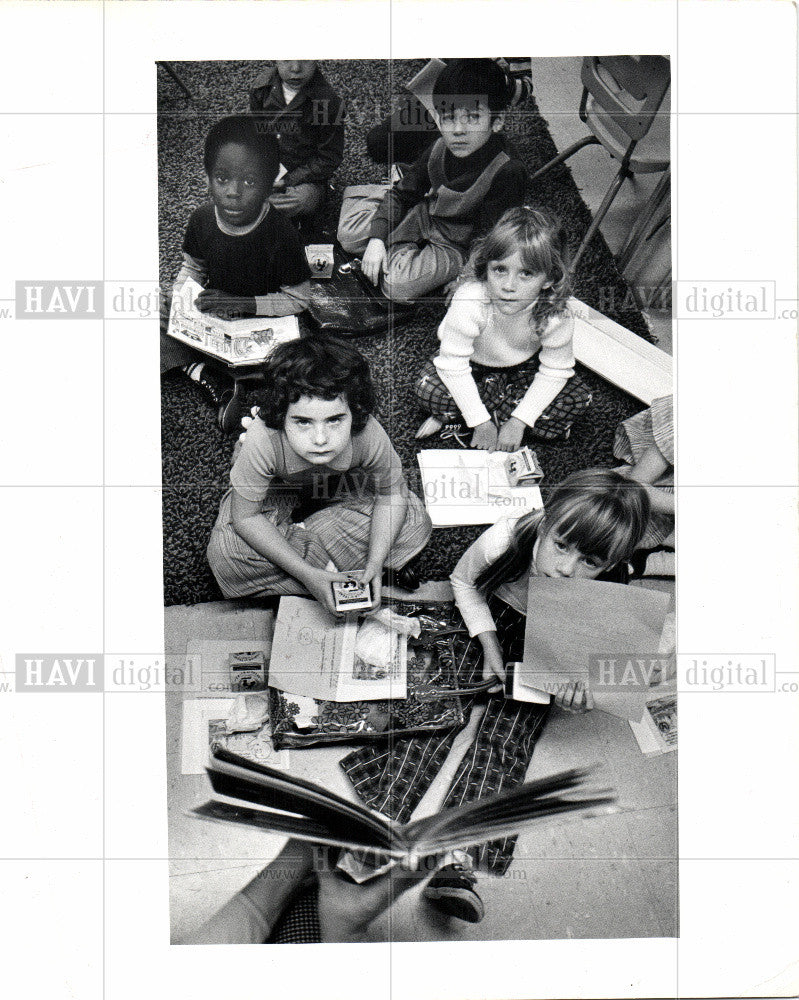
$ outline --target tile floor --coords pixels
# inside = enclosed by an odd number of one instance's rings
[[[528,775],[529,779],[595,760],[605,765],[604,779],[617,790],[619,811],[585,820],[561,819],[525,832],[519,839],[514,862],[504,878],[480,876],[479,890],[486,906],[486,919],[477,926],[441,916],[412,890],[370,928],[370,939],[404,941],[463,940],[524,940],[623,937],[670,937],[676,934],[677,905],[676,755],[644,759],[626,722],[597,712],[578,717],[555,711],[538,744]],[[186,811],[206,800],[209,790],[205,775],[181,775],[181,695],[171,692],[166,699],[167,765],[170,850],[170,901],[172,940],[177,942],[199,925],[271,860],[283,844],[280,837],[192,819]],[[167,654],[183,656],[190,644],[207,639],[268,640],[273,619],[271,612],[255,609],[242,602],[221,602],[189,607],[171,607],[164,610]],[[313,780],[348,798],[356,798],[338,766],[342,747],[289,751],[289,772]],[[474,718],[458,739],[443,770],[417,808],[415,816],[436,812],[478,720]],[[425,597],[448,596],[447,584],[436,584]]]
[[[587,127],[581,122],[577,113],[582,91],[580,79],[581,58],[544,58],[535,60],[533,73],[534,93],[542,115],[546,120],[559,152],[588,133]],[[642,174],[625,182],[601,225],[602,233],[612,252],[617,253],[622,249],[639,212],[660,178],[659,174]],[[567,162],[583,198],[592,212],[598,208],[617,168],[601,146],[589,146],[575,154]],[[631,263],[627,271],[627,278],[651,296],[671,270],[671,256],[670,227],[666,226],[648,243],[639,258]],[[645,310],[660,347],[672,354],[671,312],[663,309]],[[661,110],[668,113],[669,94]]]

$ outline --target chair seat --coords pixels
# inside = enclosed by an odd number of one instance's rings
[[[664,105],[656,116],[648,133],[637,144],[630,162],[630,170],[634,173],[660,172],[666,169],[670,162],[670,115],[668,107]],[[612,117],[589,97],[586,107],[586,123],[602,144],[615,159],[622,160],[630,142],[629,137],[617,126]]]

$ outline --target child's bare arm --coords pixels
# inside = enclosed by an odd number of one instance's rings
[[[644,485],[647,489],[653,513],[667,514],[673,516],[675,512],[675,501],[674,494],[660,489],[653,485],[672,467],[660,451],[656,444],[651,444],[643,453],[637,462],[632,466],[620,471],[629,478]]]
[[[506,676],[503,654],[496,631],[487,631],[480,633],[477,637],[483,648],[483,679],[488,680],[493,676],[504,684]]]
[[[367,563],[359,577],[365,582],[371,582],[375,607],[380,605],[381,577],[393,544],[404,522],[407,510],[407,497],[402,493],[392,493],[377,496],[372,510],[369,547]]]

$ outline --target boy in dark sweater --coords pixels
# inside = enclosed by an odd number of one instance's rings
[[[270,201],[277,208],[291,216],[308,216],[316,212],[322,204],[330,178],[342,161],[344,148],[344,126],[341,100],[326,81],[315,60],[281,60],[257,78],[250,92],[250,108],[279,143],[281,164],[286,172],[276,181]]]
[[[300,237],[287,217],[270,203],[273,181],[280,165],[277,139],[259,129],[251,115],[226,117],[212,126],[205,141],[204,159],[210,202],[196,209],[191,215],[183,242],[183,263],[172,290],[173,295],[182,294],[182,287],[189,278],[204,288],[193,303],[199,311],[228,319],[252,316],[285,316],[301,312],[307,306],[310,294],[310,271]],[[235,424],[234,415],[226,412],[234,397],[232,380],[207,363],[203,354],[167,335],[168,304],[165,300],[161,336],[161,373],[178,367],[201,386],[220,409],[219,424],[226,428]]]
[[[394,186],[365,185],[346,188],[339,223],[338,238],[345,251],[362,255],[363,274],[394,301],[410,302],[446,284],[459,274],[468,256],[471,240],[489,229],[508,208],[523,204],[527,175],[526,168],[505,143],[501,133],[512,94],[507,77],[491,59],[462,59],[449,62],[436,80],[433,91],[436,122],[441,136],[404,174]]]

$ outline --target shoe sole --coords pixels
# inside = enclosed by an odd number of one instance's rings
[[[231,393],[230,398],[225,401],[220,405],[218,413],[218,425],[224,434],[230,435],[236,432],[240,427],[240,421],[242,408],[237,398]]]
[[[482,921],[484,916],[484,906],[482,901],[476,893],[468,889],[445,888],[440,889],[427,887],[423,896],[436,906],[436,908],[449,915],[471,923],[478,923]]]

